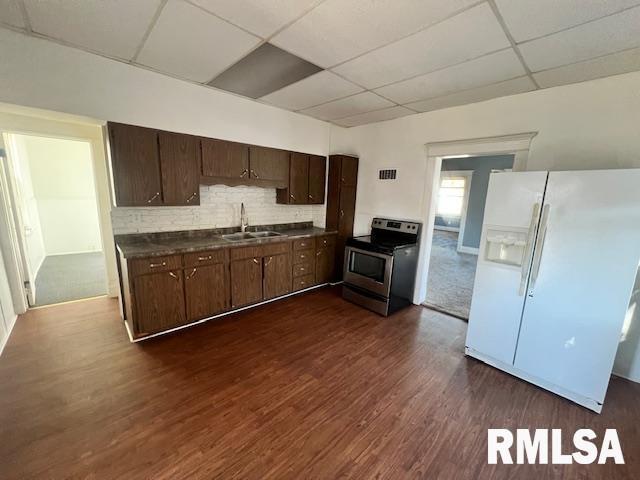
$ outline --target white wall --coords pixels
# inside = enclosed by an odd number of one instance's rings
[[[431,112],[380,123],[348,129],[332,128],[332,153],[350,153],[360,156],[358,185],[367,185],[357,191],[355,234],[367,232],[372,217],[377,215],[420,220],[431,205],[423,205],[424,186],[433,184],[433,166],[427,164],[425,143],[459,140],[538,131],[538,135],[533,139],[526,170],[556,170],[624,168],[640,167],[640,73],[632,73],[588,82],[496,99],[480,103]],[[635,342],[628,340],[620,346],[615,372],[640,382],[640,335],[636,335]],[[377,181],[377,171],[383,168],[397,168],[397,181]],[[637,332],[640,328],[640,315],[636,315],[629,330]]]
[[[1,249],[0,251],[0,354],[2,352],[17,318],[17,315],[14,308],[8,280],[6,274],[6,270]]]
[[[18,156],[27,161],[39,216],[45,254],[52,255],[98,251],[102,249],[90,146],[88,142],[26,135],[12,135],[20,146]]]

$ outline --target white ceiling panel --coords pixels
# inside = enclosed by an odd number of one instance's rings
[[[640,46],[640,6],[542,38],[521,44],[519,48],[527,64],[532,71],[539,71],[573,63],[635,47]]]
[[[444,19],[458,11],[473,4],[475,0],[326,0],[308,14],[278,34],[270,41],[274,44],[322,67],[330,67],[410,34]]]
[[[510,43],[498,21],[488,4],[483,3],[427,29],[338,66],[334,71],[355,82],[368,88],[374,88],[453,65],[487,53],[509,47]]]
[[[535,86],[529,77],[525,76],[518,78],[455,93],[444,96],[407,104],[406,106],[417,111],[424,112],[477,102],[488,100],[494,98],[526,92],[535,90]]]
[[[231,65],[243,57],[260,42],[260,39],[197,7],[178,0],[169,0],[158,19],[136,61],[141,64],[187,79],[199,82],[207,82]]]
[[[311,107],[337,99],[355,94],[363,90],[362,88],[328,71],[322,71],[261,98],[264,101],[270,104],[291,110],[299,110]]]
[[[541,72],[534,74],[534,78],[542,88],[545,88],[591,80],[593,79],[640,70],[640,47],[593,59]]]
[[[522,76],[526,73],[513,49],[508,49],[495,53],[451,67],[387,86],[374,90],[379,94],[398,103],[403,104],[419,100],[442,96],[458,91],[465,90]]]
[[[323,120],[331,120],[343,118],[384,108],[394,106],[393,103],[371,92],[364,92],[352,96],[300,111],[302,113]]]
[[[266,38],[270,36],[278,30],[302,15],[323,0],[245,0],[241,1],[235,0],[190,0],[195,4],[259,36]]]
[[[498,8],[510,32],[516,41],[520,42],[563,30],[640,4],[640,0],[505,0],[495,0]]]
[[[111,56],[129,60],[133,57],[154,17],[161,2],[160,0],[150,0],[70,1],[56,1],[24,0],[25,5],[32,28],[35,32],[67,42],[75,45]]]
[[[0,23],[4,23],[13,26],[21,28],[25,28],[24,19],[19,5],[18,0],[0,0]]]
[[[401,106],[396,106],[361,114],[333,121],[337,124],[346,127],[350,127],[399,118],[405,116],[410,115],[415,113],[415,111],[409,109]]]

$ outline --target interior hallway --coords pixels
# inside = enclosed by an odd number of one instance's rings
[[[429,268],[426,303],[454,315],[468,319],[470,309],[477,259],[477,255],[457,252],[457,245],[458,233],[449,231],[434,229]]]
[[[640,458],[632,453],[639,443],[640,385],[613,376],[603,414],[599,415],[463,355],[466,322],[415,305],[387,319],[342,300],[337,288],[324,288],[177,332],[132,345],[119,318],[117,300],[106,297],[30,311],[19,319],[0,361],[0,423],[5,441],[0,442],[0,478],[7,480],[33,478],[184,479],[241,478],[246,479],[355,478],[540,479],[544,478],[585,479],[640,478]],[[562,428],[567,435],[587,425],[601,437],[605,428],[617,428],[627,464],[585,465],[487,465],[486,428]]]
[[[90,252],[84,253],[46,256],[36,278],[36,306],[48,305],[107,294],[107,282],[104,256],[102,252]]]

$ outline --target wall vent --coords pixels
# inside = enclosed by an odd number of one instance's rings
[[[379,173],[379,179],[384,180],[392,180],[396,179],[396,169],[389,169],[385,170],[380,170]]]

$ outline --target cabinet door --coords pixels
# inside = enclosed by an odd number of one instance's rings
[[[315,279],[315,283],[318,284],[326,283],[332,280],[334,276],[335,266],[335,250],[334,245],[327,247],[318,248],[316,254]]]
[[[356,193],[356,187],[345,186],[343,185],[340,192],[339,216],[338,223],[338,236],[348,237],[352,236],[355,211]]]
[[[267,180],[281,183],[283,188],[288,187],[289,152],[282,150],[256,146],[250,146],[250,177],[259,180]]]
[[[227,274],[228,270],[224,263],[203,266],[200,266],[185,270],[185,287],[186,309],[187,317],[189,321],[193,321],[208,317],[224,311],[228,309],[228,290]]]
[[[292,279],[291,256],[289,253],[264,257],[264,298],[265,300],[287,294],[291,292]]]
[[[325,190],[326,164],[326,157],[314,155],[310,155],[309,158],[308,181],[308,204],[324,204]]]
[[[327,190],[326,224],[326,228],[330,230],[337,230],[339,222],[340,203],[341,177],[341,156],[333,155],[329,157],[328,185]]]
[[[346,156],[342,156],[341,169],[341,182],[343,186],[348,186],[355,187],[357,184],[358,160],[357,158]]]
[[[262,259],[258,257],[232,261],[230,265],[231,277],[231,296],[232,308],[238,308],[247,305],[259,302],[263,299],[262,270]]]
[[[116,206],[149,206],[162,204],[162,189],[157,130],[142,127],[113,123],[108,123],[108,130]]]
[[[184,324],[186,320],[183,286],[183,274],[181,270],[176,270],[138,276],[134,278],[134,291],[136,312],[135,316],[136,334],[147,334],[165,330]]]
[[[235,179],[248,178],[249,174],[249,147],[243,144],[221,140],[204,138],[201,140],[202,158],[202,175],[206,177],[231,178]]]
[[[200,205],[199,192],[198,142],[196,137],[188,135],[165,132],[159,132],[160,158],[164,205]]]
[[[290,157],[289,180],[289,196],[288,203],[293,204],[308,204],[308,199],[309,164],[309,155],[298,153],[291,153]]]

